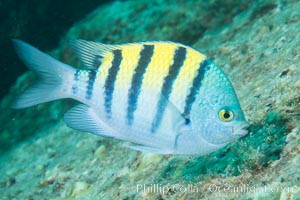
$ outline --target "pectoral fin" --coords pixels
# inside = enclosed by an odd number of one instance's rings
[[[186,122],[186,120],[182,115],[182,113],[174,103],[165,97],[161,94],[160,96],[160,100],[158,104],[157,111],[155,116],[155,120],[152,123],[152,132],[155,132],[161,124],[164,114],[164,113],[168,112],[171,113],[171,117],[174,125],[184,123]]]

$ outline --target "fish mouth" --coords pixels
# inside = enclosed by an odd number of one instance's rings
[[[233,135],[237,137],[241,137],[247,135],[249,131],[246,129],[250,126],[249,125],[248,123],[241,123],[241,124],[233,128]]]

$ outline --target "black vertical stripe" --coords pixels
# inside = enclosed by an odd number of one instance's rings
[[[177,149],[178,145],[179,134],[177,134],[175,138],[174,144],[173,147],[175,149]]]
[[[74,75],[74,83],[72,87],[72,93],[75,94],[79,91],[78,90],[77,82],[79,79],[80,73],[80,69],[76,69],[76,71]]]
[[[80,73],[80,69],[76,69],[76,71],[74,75],[74,81],[78,81],[79,79]]]
[[[88,100],[92,98],[94,84],[96,77],[96,75],[98,70],[96,69],[92,69],[94,70],[89,70],[88,73],[88,78],[89,78],[87,83],[86,94],[86,99]]]
[[[139,60],[132,79],[131,86],[128,92],[128,99],[127,118],[127,122],[130,126],[133,122],[134,117],[134,113],[137,108],[138,96],[139,98],[140,91],[142,84],[142,83],[146,69],[150,62],[154,52],[154,45],[143,45],[142,49],[139,56]]]
[[[102,56],[96,55],[95,56],[95,60],[94,58],[93,65],[92,64],[93,68],[98,68],[98,70],[102,63]]]
[[[192,107],[192,106],[196,98],[196,96],[202,84],[202,80],[204,79],[206,72],[210,69],[212,62],[211,60],[207,59],[201,62],[198,69],[197,74],[193,80],[192,86],[189,93],[186,98],[185,103],[184,111],[183,113],[183,117],[189,120],[190,116],[189,117]]]
[[[108,75],[105,82],[105,92],[104,90],[105,95],[104,100],[105,110],[107,114],[107,117],[110,118],[111,116],[111,111],[112,103],[114,88],[115,83],[122,59],[123,59],[121,50],[113,50],[112,53],[113,53],[113,57],[112,66],[110,67]]]
[[[88,70],[88,78],[86,90],[86,99],[90,99],[92,98],[94,83],[96,78],[97,70],[95,69],[91,70]]]
[[[186,48],[182,47],[178,47],[175,51],[173,60],[173,64],[170,66],[168,74],[164,79],[164,80],[161,92],[161,96],[158,103],[157,111],[152,123],[151,132],[155,132],[159,126],[161,122],[167,103],[167,102],[172,91],[173,85],[179,73],[181,68],[183,65],[186,58],[187,51]]]

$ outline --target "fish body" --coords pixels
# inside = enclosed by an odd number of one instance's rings
[[[32,106],[40,103],[63,98],[72,98],[82,103],[65,113],[64,120],[68,126],[75,129],[134,143],[130,148],[143,151],[161,154],[204,154],[225,146],[229,142],[246,134],[245,128],[247,124],[232,85],[226,76],[217,65],[203,54],[187,46],[178,43],[157,41],[153,42],[132,43],[120,45],[107,45],[100,43],[81,40],[72,41],[71,46],[87,69],[77,69],[56,60],[20,40],[13,40],[19,56],[30,69],[36,72],[40,79],[38,83],[27,90],[16,99],[13,108],[22,108]]]

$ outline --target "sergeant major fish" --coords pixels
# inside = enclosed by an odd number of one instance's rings
[[[234,90],[229,80],[217,65],[203,54],[187,46],[177,43],[163,41],[134,43],[119,45],[108,45],[96,42],[80,40],[71,41],[71,46],[86,67],[82,70],[74,68],[55,59],[45,54],[33,47],[19,40],[13,40],[18,55],[29,69],[33,70],[39,76],[39,81],[19,96],[13,104],[13,108],[23,108],[58,99],[71,98],[81,102],[65,114],[64,121],[71,128],[103,136],[130,142],[134,144],[128,147],[136,150],[161,154],[182,154],[188,155],[209,153],[226,145],[233,140],[247,134],[245,128],[247,124]]]

